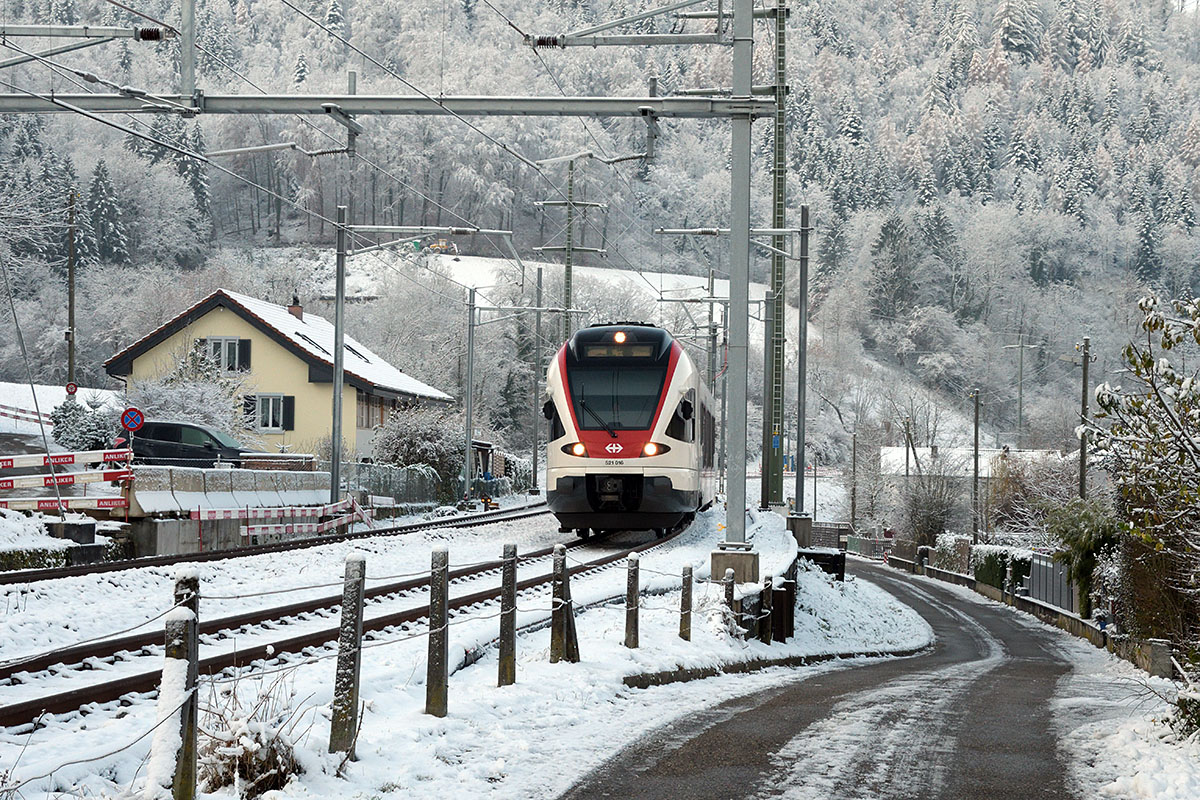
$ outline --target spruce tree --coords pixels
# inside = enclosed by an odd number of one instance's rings
[[[993,18],[994,40],[1006,51],[1014,54],[1022,64],[1029,64],[1039,57],[1039,44],[1042,34],[1042,22],[1035,3],[1030,0],[1002,0]]]
[[[1134,259],[1134,269],[1137,275],[1143,279],[1149,281],[1156,279],[1161,273],[1163,266],[1163,257],[1161,253],[1162,236],[1160,228],[1152,213],[1143,213],[1138,221],[1137,242],[1137,248]]]
[[[345,18],[341,3],[337,0],[330,0],[330,2],[325,17],[325,25],[336,34],[344,37],[345,33]]]
[[[883,225],[871,249],[873,258],[869,295],[872,312],[887,320],[899,319],[910,311],[916,299],[916,289],[915,280],[917,263],[908,227],[898,215],[893,214]]]
[[[294,67],[293,76],[293,83],[298,86],[304,83],[307,78],[309,71],[307,60],[302,52],[298,57]]]
[[[87,204],[99,256],[103,260],[116,263],[126,263],[129,259],[128,240],[119,202],[116,196],[105,162],[102,158],[96,165],[88,192]]]
[[[183,169],[183,175],[193,193],[197,210],[206,218],[210,212],[210,191],[205,163],[197,159],[181,156],[180,165]],[[192,126],[191,135],[188,143],[190,151],[200,154],[204,154],[206,149],[200,122],[196,121]]]

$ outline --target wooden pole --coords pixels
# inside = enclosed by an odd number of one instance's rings
[[[170,790],[173,800],[196,800],[197,760],[196,754],[198,711],[196,688],[198,672],[198,627],[196,614],[185,604],[171,610],[165,618],[165,657],[158,702],[159,727],[155,731],[152,743],[148,784]],[[170,752],[169,758],[161,758],[164,752]]]
[[[448,552],[445,547],[437,547],[431,553],[431,564],[429,634],[425,713],[444,718],[448,712],[448,595],[449,567]]]
[[[361,554],[352,554],[346,557],[343,593],[333,700],[329,752],[344,752],[353,760],[355,742],[357,735],[365,579],[365,557]]]
[[[693,580],[692,566],[683,566],[682,571],[682,580],[679,637],[686,641],[691,641],[692,590]]]
[[[516,676],[516,652],[515,643],[516,619],[517,546],[513,544],[505,544],[503,550],[503,557],[498,678],[498,686],[514,685]]]
[[[768,644],[772,642],[773,608],[772,579],[768,577],[764,579],[761,597],[761,611],[758,621],[758,637],[761,642]]]
[[[627,560],[627,580],[625,634],[624,645],[628,648],[637,648],[639,644],[639,622],[640,590],[639,567],[638,555],[634,554],[629,556]]]

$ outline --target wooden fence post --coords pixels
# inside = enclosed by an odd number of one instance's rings
[[[158,725],[152,741],[148,785],[170,789],[173,800],[196,800],[198,699],[196,693],[198,670],[198,627],[196,614],[185,605],[171,610],[165,618],[165,658],[158,700]],[[176,587],[177,591],[186,580],[181,578]]]
[[[639,617],[640,595],[639,562],[637,554],[628,556],[627,563],[627,582],[626,605],[625,634],[624,645],[628,648],[637,648],[639,644]]]
[[[555,663],[564,660],[573,663],[579,662],[580,658],[569,585],[569,571],[567,566],[565,545],[559,544],[554,546],[551,640],[550,662]]]
[[[429,635],[427,669],[426,714],[445,718],[448,712],[448,583],[449,564],[448,553],[445,547],[438,547],[432,550],[431,564]]]
[[[516,650],[515,646],[516,622],[517,546],[513,544],[505,544],[503,550],[502,584],[499,651],[498,686],[514,685],[516,676]]]
[[[773,583],[771,577],[766,577],[763,582],[763,589],[761,595],[761,612],[757,621],[758,625],[758,639],[764,643],[770,644],[772,640],[772,625],[773,615],[772,610],[773,592]]]
[[[358,715],[365,580],[365,555],[353,553],[346,558],[333,700],[331,710],[331,729],[329,743],[329,753],[344,752],[353,760],[358,726]]]
[[[683,566],[682,571],[682,580],[679,634],[680,638],[686,641],[691,641],[692,592],[692,586],[693,582],[691,566]]]

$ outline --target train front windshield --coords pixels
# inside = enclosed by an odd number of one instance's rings
[[[603,364],[579,364],[568,371],[568,382],[576,421],[580,428],[590,430],[648,430],[651,426],[663,386],[666,371],[665,367],[614,364],[610,362]]]

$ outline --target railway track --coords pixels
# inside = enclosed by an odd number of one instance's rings
[[[461,517],[451,517],[361,531],[203,553],[168,556],[156,556],[93,564],[41,569],[0,572],[0,586],[29,583],[47,580],[144,568],[213,561],[298,550],[335,543],[381,536],[394,536],[436,528],[459,528],[540,516],[550,512],[544,502],[516,508],[476,513]]]
[[[161,667],[139,673],[0,706],[0,727],[8,728],[32,724],[43,714],[69,713],[93,705],[121,700],[129,695],[156,691],[161,677]],[[60,664],[90,665],[94,659],[117,659],[121,653],[137,651],[151,658],[163,644],[161,630],[79,645],[0,664],[0,682],[11,684],[36,682],[35,671],[43,671]],[[258,662],[273,662],[285,656],[324,646],[336,641],[340,629],[335,625],[202,658],[199,664],[200,676],[212,675]],[[200,622],[200,634],[212,637],[248,627],[271,623],[288,624],[287,619],[337,609],[342,601],[340,594]],[[684,525],[663,538],[605,554],[596,559],[569,567],[571,576],[593,571],[616,563],[634,553],[642,552],[670,541],[687,529]],[[428,618],[428,602],[363,620],[364,635]],[[418,591],[430,585],[428,577],[417,577],[370,588],[365,599],[377,601]],[[501,588],[499,584],[450,598],[451,613],[500,598]],[[452,581],[472,580],[502,567],[501,559],[454,569],[450,575]],[[550,584],[553,574],[548,571],[518,581],[517,592]],[[544,548],[519,556],[524,563],[548,557],[554,548]],[[570,544],[571,549],[587,546],[583,541]]]

